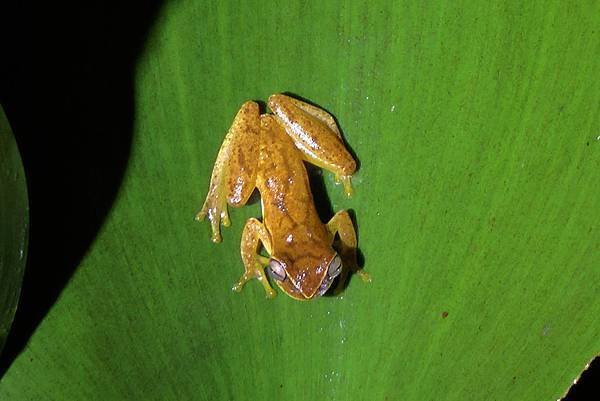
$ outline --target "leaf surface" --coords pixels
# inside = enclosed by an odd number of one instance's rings
[[[135,81],[135,118],[131,153],[120,191],[100,232],[63,293],[1,381],[0,399],[35,399],[94,400],[360,400],[557,400],[600,349],[600,273],[599,268],[600,172],[600,10],[594,2],[505,2],[490,6],[472,2],[395,2],[375,1],[286,3],[171,1],[164,6],[139,61]],[[250,282],[240,295],[229,290],[242,271],[238,244],[245,219],[260,215],[259,204],[231,211],[232,227],[223,231],[223,244],[210,243],[208,225],[192,220],[202,203],[219,146],[240,104],[249,99],[265,101],[270,94],[285,91],[303,97],[334,114],[360,165],[353,198],[347,199],[328,173],[315,177],[320,208],[354,210],[365,268],[374,277],[370,286],[353,279],[343,295],[300,304],[282,294],[270,302],[257,282]]]

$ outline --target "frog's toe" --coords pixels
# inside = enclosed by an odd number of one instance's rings
[[[223,210],[222,212],[221,210],[221,223],[224,227],[228,227],[232,224],[231,223],[227,210]]]
[[[195,216],[194,219],[197,221],[203,221],[207,214],[206,208],[205,210],[204,208],[198,212]]]
[[[265,297],[268,299],[272,299],[276,297],[276,292],[271,288],[267,289],[266,288],[266,292]]]
[[[244,286],[247,282],[253,278],[248,272],[245,272],[240,278],[236,284],[232,287],[232,290],[236,292],[241,292]]]
[[[241,292],[245,284],[249,281],[253,279],[257,279],[263,286],[265,293],[266,298],[271,299],[275,297],[276,293],[270,285],[264,272],[264,269],[259,263],[255,268],[249,271],[247,271],[241,276],[239,280],[231,289],[236,292]]]
[[[211,226],[212,234],[211,238],[212,242],[217,243],[221,242],[222,240],[221,234],[220,231],[220,219],[215,216],[211,216],[209,213],[209,218]]]
[[[341,179],[342,185],[343,183],[344,191],[345,193],[348,198],[352,197],[353,193],[353,188],[351,182],[351,176],[342,176]]]
[[[370,283],[372,281],[371,276],[370,274],[366,272],[362,269],[360,269],[355,272],[357,274],[358,274],[362,281],[366,283]]]
[[[213,234],[211,236],[211,241],[214,243],[218,243],[222,242],[222,237],[220,233],[221,232],[213,232]]]

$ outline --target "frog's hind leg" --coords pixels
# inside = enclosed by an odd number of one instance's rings
[[[212,242],[221,242],[220,225],[230,226],[227,204],[237,207],[244,205],[254,190],[258,164],[258,160],[260,136],[260,114],[258,104],[250,101],[243,104],[236,116],[220,148],[213,170],[207,196],[201,210],[196,216],[197,221],[207,217],[210,222],[212,231]]]
[[[348,276],[349,271],[358,274],[364,282],[371,282],[370,275],[366,272],[358,267],[356,250],[357,246],[357,238],[353,223],[347,211],[343,210],[336,213],[326,225],[333,238],[337,233],[340,239],[339,253],[343,263],[343,268],[336,288],[336,292],[342,289]]]
[[[352,195],[351,177],[356,169],[356,162],[346,148],[334,119],[329,113],[317,107],[282,94],[275,94],[270,97],[268,103],[270,108],[284,127],[286,132],[293,140],[296,146],[302,153],[305,160],[317,166],[325,169],[335,174],[336,181],[342,181],[347,197]]]
[[[242,233],[241,248],[241,255],[245,267],[245,271],[233,288],[234,291],[240,292],[245,284],[252,279],[255,278],[262,284],[265,290],[267,298],[273,298],[276,294],[267,279],[265,272],[265,268],[268,263],[268,258],[263,257],[258,253],[260,244],[261,243],[270,255],[272,248],[270,234],[261,222],[254,218],[250,218],[247,222]]]
[[[269,100],[273,105],[280,104],[283,102],[288,102],[292,104],[303,111],[309,114],[316,119],[326,124],[329,129],[340,139],[342,139],[341,134],[333,116],[324,110],[310,104],[288,96],[280,94],[276,94],[271,96]]]

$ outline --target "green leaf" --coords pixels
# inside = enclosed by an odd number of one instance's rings
[[[28,227],[29,218],[28,209],[27,188],[21,158],[9,124],[2,107],[0,106],[0,241],[0,352],[6,339],[15,314],[21,288],[27,253]]]
[[[164,5],[137,66],[135,81],[135,118],[131,153],[119,194],[95,241],[60,297],[0,382],[0,399],[129,400],[557,400],[600,349],[600,244],[599,240],[600,102],[600,8],[596,2],[401,2],[373,1],[288,3],[172,1]],[[329,174],[322,175],[331,210],[352,209],[356,217],[364,266],[374,279],[368,286],[354,278],[341,297],[327,297],[311,302],[296,302],[280,293],[274,300],[266,300],[260,284],[251,281],[240,295],[229,290],[243,270],[239,254],[240,232],[247,217],[260,216],[259,203],[231,212],[232,227],[224,230],[224,243],[211,244],[208,225],[192,220],[203,200],[217,150],[239,106],[248,99],[263,100],[281,90],[297,94],[330,111],[338,119],[345,138],[360,162],[353,199],[346,199]]]

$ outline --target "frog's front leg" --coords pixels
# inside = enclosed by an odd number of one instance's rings
[[[282,94],[275,94],[270,97],[268,103],[270,108],[284,127],[286,132],[293,140],[297,148],[302,152],[304,159],[312,164],[330,171],[335,174],[336,181],[342,181],[347,197],[352,195],[351,177],[356,169],[356,162],[346,148],[334,119],[329,113],[317,107]]]
[[[258,163],[258,157],[260,137],[260,114],[258,104],[250,101],[243,104],[236,116],[220,148],[213,170],[207,196],[201,210],[196,216],[197,221],[207,217],[210,222],[212,231],[212,242],[221,242],[220,225],[230,226],[227,204],[237,207],[244,205],[254,190]]]
[[[265,290],[267,298],[273,298],[276,294],[267,279],[265,272],[265,268],[268,264],[268,258],[263,257],[258,252],[261,243],[270,255],[272,251],[271,238],[265,226],[261,222],[254,218],[250,218],[247,222],[242,233],[241,248],[241,255],[245,267],[245,271],[238,282],[234,285],[233,290],[239,293],[245,284],[251,279],[256,278],[263,286]]]
[[[357,238],[353,223],[347,211],[343,210],[335,214],[327,224],[327,228],[334,238],[337,233],[340,239],[339,253],[343,263],[343,267],[336,290],[337,293],[344,285],[350,271],[359,275],[364,282],[370,282],[371,278],[369,274],[358,267],[356,251],[357,245]]]

